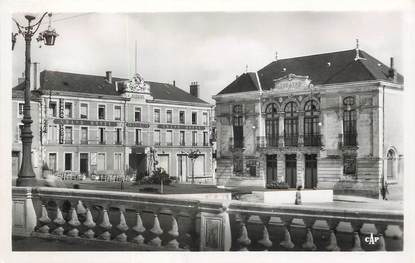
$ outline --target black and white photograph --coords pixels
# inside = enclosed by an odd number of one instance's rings
[[[407,52],[408,30],[409,10],[396,8],[377,10],[259,10],[183,9],[142,11],[138,2],[131,10],[122,11],[85,8],[78,11],[53,9],[43,4],[35,9],[14,9],[7,18],[7,29],[1,31],[9,61],[0,63],[11,76],[1,83],[8,113],[3,124],[9,132],[4,139],[5,171],[3,183],[10,194],[4,198],[9,231],[2,234],[10,243],[10,254],[42,253],[46,258],[51,253],[90,253],[105,260],[105,253],[130,255],[129,261],[138,260],[141,255],[157,254],[187,257],[212,252],[223,252],[209,255],[243,258],[247,251],[258,253],[245,261],[260,260],[261,255],[274,262],[284,255],[294,256],[301,252],[313,257],[330,253],[331,259],[360,255],[383,256],[410,263],[407,210],[415,200],[404,197],[414,189],[408,181],[412,158],[408,136],[413,117],[408,106],[411,52]]]

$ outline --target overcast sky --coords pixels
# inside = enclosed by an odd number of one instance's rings
[[[188,92],[190,82],[198,81],[200,85],[201,98],[213,103],[211,98],[243,72],[248,64],[248,71],[256,71],[272,61],[277,50],[279,58],[285,58],[351,49],[355,48],[355,39],[360,38],[360,48],[388,65],[390,56],[395,57],[395,64],[398,71],[402,71],[402,21],[399,13],[317,12],[279,12],[269,13],[136,13],[132,14],[64,13],[53,14],[52,25],[60,35],[57,39],[54,47],[44,46],[40,48],[36,41],[32,41],[32,62],[39,62],[41,71],[45,69],[103,76],[107,70],[113,71],[113,76],[129,78],[134,72],[135,51],[135,40],[138,44],[138,71],[145,80],[172,83],[174,79],[177,85]],[[13,54],[13,85],[17,84],[17,78],[24,70],[24,42],[20,35]],[[23,23],[23,14],[15,14],[15,18]],[[47,18],[40,29],[47,28]]]

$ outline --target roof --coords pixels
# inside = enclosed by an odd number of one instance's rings
[[[104,76],[91,75],[54,71],[45,70],[40,73],[40,91],[60,91],[75,92],[91,94],[117,96],[121,95],[121,92],[116,90],[116,86],[115,82],[120,81],[125,81],[128,79],[117,78],[113,77],[111,83],[107,82]],[[208,104],[208,103],[171,84],[146,81],[146,83],[150,85],[150,92],[153,98],[157,100],[166,100],[184,102]],[[24,89],[24,83],[21,83],[12,89],[15,91]]]
[[[364,59],[355,60],[356,54],[356,49],[329,53],[283,59],[272,62],[261,69],[257,73],[263,90],[270,90],[274,85],[274,80],[285,76],[289,74],[308,76],[314,85],[325,84],[331,84],[374,80],[391,81],[388,77],[390,68],[364,51],[360,49],[359,56]],[[258,90],[258,83],[250,83],[257,79],[247,76],[255,76],[255,73],[245,73],[238,78],[222,90],[219,94],[225,94]],[[397,82],[403,85],[403,76],[397,73]]]

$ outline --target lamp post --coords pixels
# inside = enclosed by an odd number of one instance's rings
[[[43,19],[48,14],[46,11],[41,17],[37,23],[31,24],[35,17],[27,14],[25,17],[28,24],[27,26],[21,26],[17,21],[13,19],[16,24],[18,29],[18,33],[12,34],[12,51],[14,48],[17,34],[21,34],[25,41],[25,81],[24,98],[25,102],[24,105],[23,118],[22,120],[23,126],[21,134],[22,144],[22,149],[23,157],[21,166],[16,183],[17,186],[33,186],[38,184],[32,165],[31,154],[31,148],[33,136],[31,128],[31,124],[33,121],[31,117],[30,106],[31,93],[30,88],[30,77],[31,55],[31,40],[39,28]],[[52,14],[49,13],[49,26],[47,30],[40,32],[37,41],[44,41],[44,44],[49,46],[54,45],[55,40],[58,35],[55,31],[50,28],[50,19]]]
[[[188,155],[188,158],[190,158],[192,162],[192,184],[194,184],[194,163],[196,159],[200,156],[201,152],[198,150],[193,150],[195,151],[191,151]]]

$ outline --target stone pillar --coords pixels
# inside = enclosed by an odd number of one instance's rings
[[[277,180],[280,181],[284,181],[285,183],[285,155],[281,153],[280,152],[277,156]]]
[[[297,153],[297,187],[300,186],[302,186],[304,189],[305,175],[305,161],[304,154],[302,153]]]
[[[278,147],[284,147],[284,116],[284,112],[280,112],[279,115],[279,136]]]
[[[302,111],[300,112],[298,112],[298,146],[300,147],[304,146],[304,112]]]

